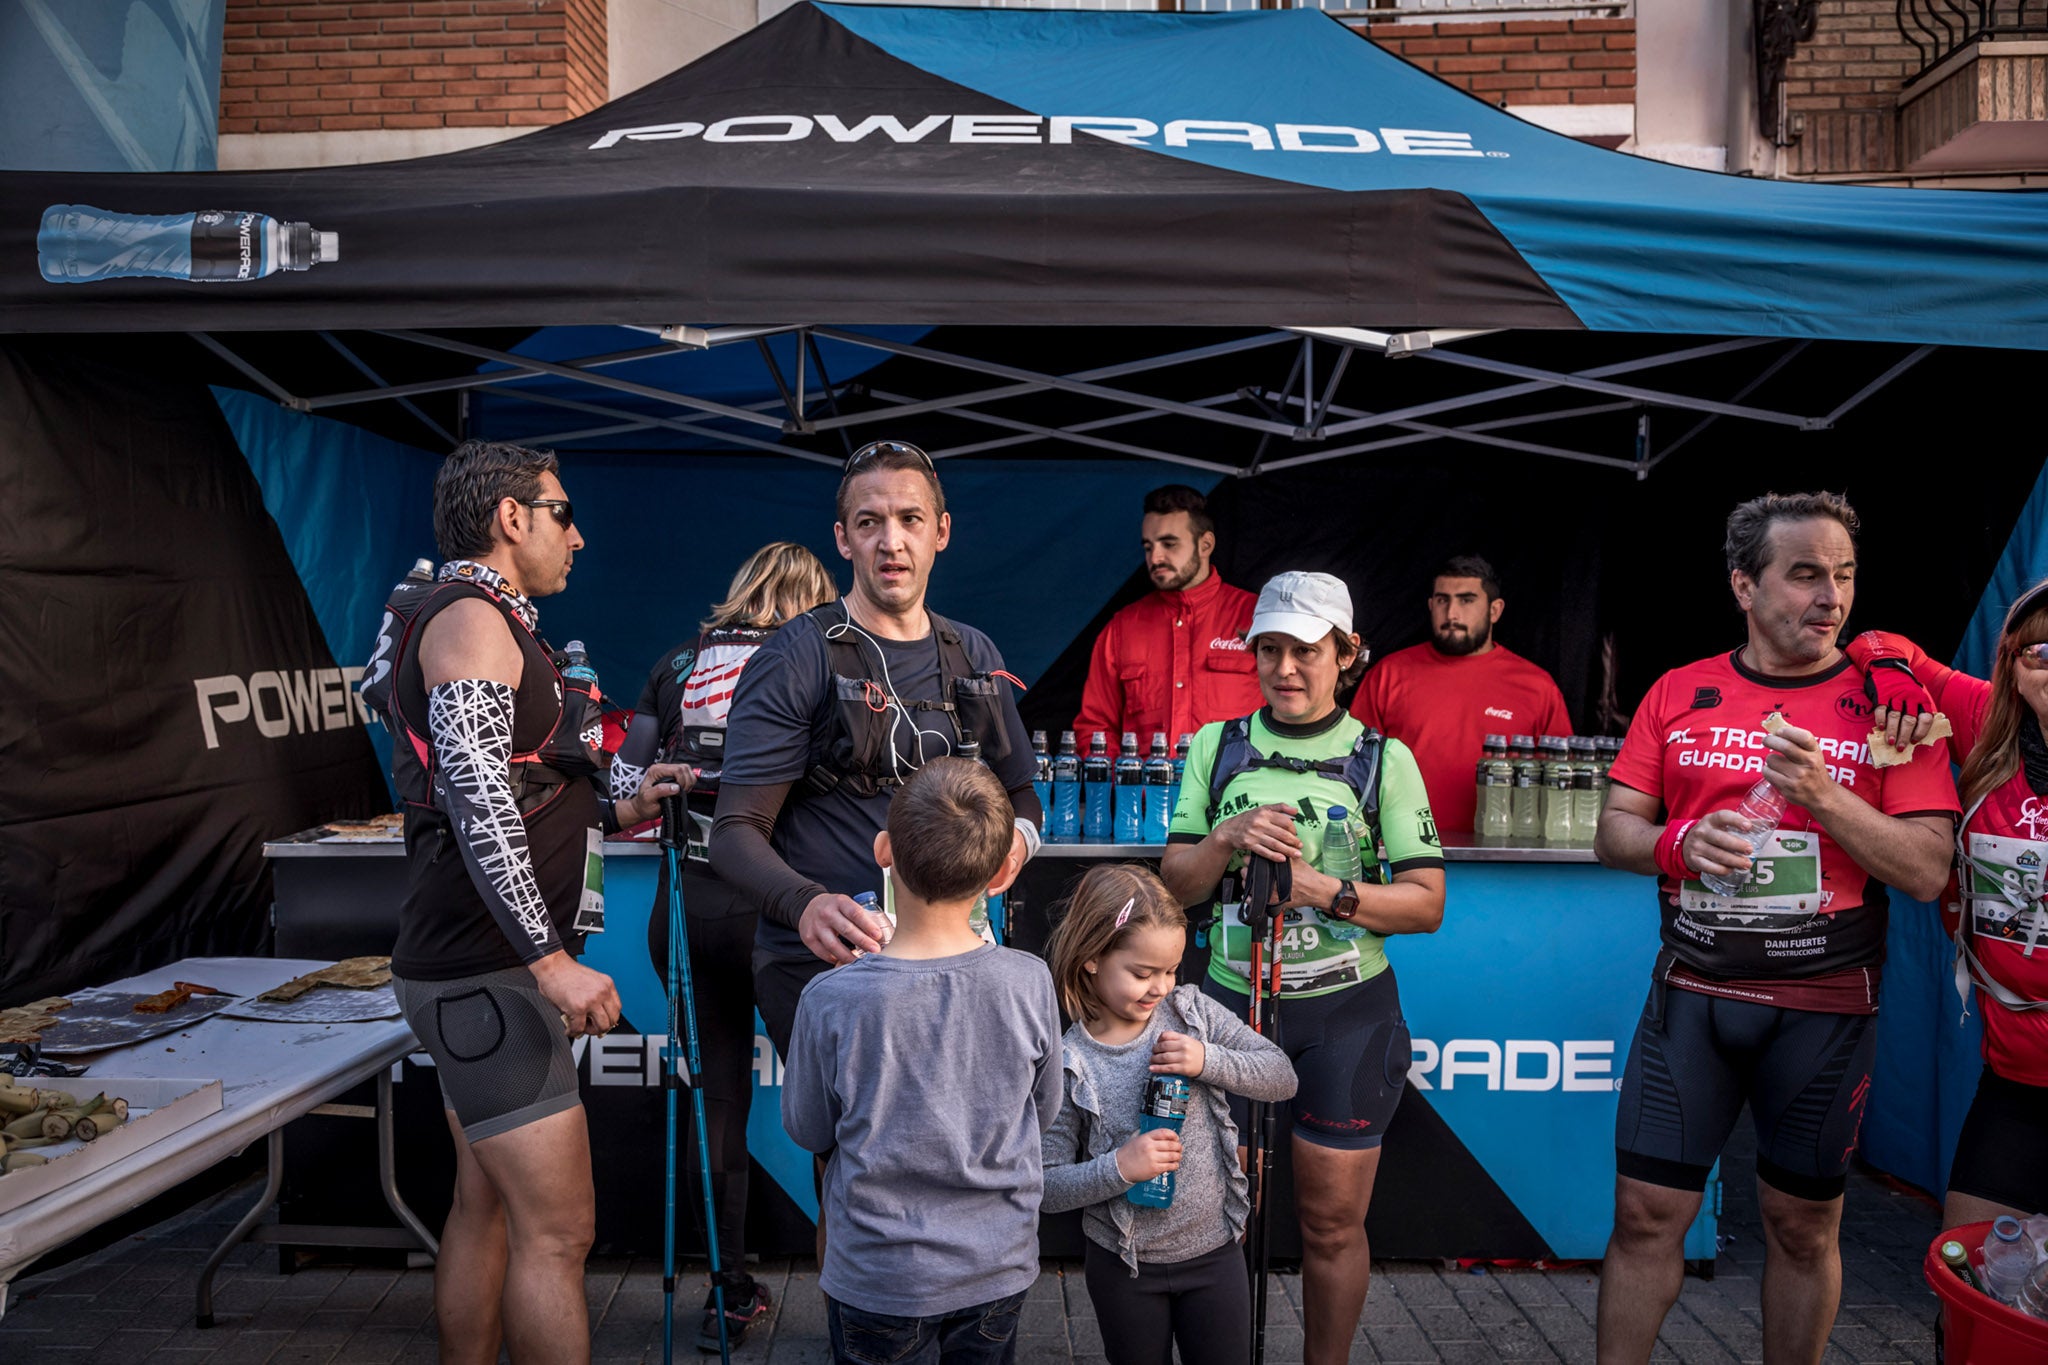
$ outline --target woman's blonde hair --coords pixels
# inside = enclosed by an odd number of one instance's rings
[[[1085,873],[1071,897],[1066,913],[1052,933],[1047,955],[1063,1008],[1076,1021],[1093,1020],[1102,1010],[1086,965],[1120,948],[1137,931],[1148,928],[1186,929],[1186,915],[1151,868],[1141,864],[1099,864]]]
[[[2019,697],[2014,677],[2020,645],[2048,641],[2048,602],[2042,602],[2017,621],[2009,610],[2001,635],[1992,673],[1988,709],[1978,740],[1963,765],[1959,785],[1962,803],[1966,811],[1985,795],[2003,785],[2020,769],[2019,726],[2033,718],[2031,710]],[[2044,586],[2038,583],[2013,604],[2018,605]]]
[[[732,579],[727,597],[715,606],[700,628],[707,631],[738,626],[761,628],[783,624],[813,607],[838,600],[837,586],[821,561],[806,547],[787,541],[767,544],[745,559]]]

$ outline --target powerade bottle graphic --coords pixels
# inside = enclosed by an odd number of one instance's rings
[[[1107,738],[1105,732],[1094,732],[1089,753],[1082,765],[1084,796],[1083,839],[1088,842],[1110,843],[1113,835],[1112,796],[1112,767],[1107,748]]]
[[[1136,733],[1124,732],[1121,738],[1119,755],[1114,766],[1114,839],[1118,844],[1136,844],[1142,841],[1144,818],[1144,762],[1139,756]]]
[[[1142,841],[1148,844],[1163,844],[1166,839],[1174,802],[1177,792],[1175,766],[1168,753],[1166,733],[1154,732],[1151,742],[1150,753],[1144,765],[1145,782]]]
[[[1068,730],[1062,732],[1057,755],[1051,763],[1051,779],[1053,800],[1050,824],[1052,841],[1058,843],[1079,843],[1081,834],[1081,768],[1074,731]]]
[[[1185,1077],[1174,1075],[1154,1075],[1148,1081],[1138,1131],[1142,1133],[1164,1128],[1180,1133],[1185,1119],[1191,1086]],[[1164,1172],[1131,1188],[1126,1195],[1128,1202],[1142,1207],[1163,1208],[1171,1205],[1175,1184],[1174,1172]]]
[[[307,222],[288,222],[259,212],[211,210],[161,216],[118,213],[83,205],[57,204],[44,210],[37,236],[39,267],[46,282],[66,284],[125,278],[148,277],[203,282],[253,280],[283,271],[305,271],[315,264],[338,261],[338,233],[317,231]]]
[[[1045,731],[1033,731],[1031,738],[1034,766],[1033,789],[1049,829],[1053,810],[1052,793],[1052,761],[1048,751],[1047,735]]]

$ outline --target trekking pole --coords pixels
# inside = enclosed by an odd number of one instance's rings
[[[1291,892],[1291,867],[1254,855],[1244,871],[1243,916],[1251,933],[1249,1020],[1253,1029],[1277,1044],[1277,1001],[1282,978],[1281,944],[1284,927],[1284,901]],[[1275,1105],[1260,1101],[1253,1103],[1250,1113],[1248,1180],[1252,1200],[1247,1245],[1253,1316],[1252,1365],[1263,1365],[1267,1310],[1267,1273],[1270,1261],[1270,1185]],[[1282,905],[1273,905],[1276,894]]]
[[[676,1283],[675,1216],[678,1171],[676,1151],[678,1086],[688,1077],[704,1209],[704,1222],[722,1365],[730,1365],[730,1343],[720,1266],[716,1210],[709,1160],[707,1123],[701,1080],[701,1060],[680,875],[680,826],[685,817],[681,796],[662,799],[661,841],[668,888],[669,934],[667,1064],[665,1068],[666,1145],[664,1210],[663,1365],[674,1365],[674,1299]]]

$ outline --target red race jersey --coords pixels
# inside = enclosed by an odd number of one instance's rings
[[[1142,751],[1154,732],[1165,732],[1170,745],[1206,724],[1252,714],[1264,703],[1257,681],[1255,658],[1244,637],[1256,604],[1256,595],[1227,584],[1213,571],[1200,583],[1184,592],[1154,592],[1116,613],[1094,644],[1080,712],[1073,726],[1084,753],[1094,731],[1106,733],[1113,754],[1123,731],[1137,734]]]
[[[1477,655],[1449,656],[1426,642],[1393,653],[1374,665],[1362,680],[1350,710],[1361,722],[1403,742],[1416,757],[1439,828],[1463,831],[1472,827],[1476,801],[1476,768],[1486,733],[1570,736],[1574,731],[1561,694],[1548,672],[1500,645]]]
[[[1959,808],[1945,752],[1920,750],[1909,763],[1888,769],[1872,765],[1866,739],[1872,727],[1861,676],[1845,658],[1824,673],[1794,678],[1767,677],[1744,667],[1733,652],[1672,670],[1655,683],[1637,711],[1611,774],[1613,781],[1661,799],[1667,820],[1684,820],[1738,807],[1770,756],[1761,722],[1773,712],[1815,735],[1836,781],[1887,816],[1957,815]],[[1762,851],[1753,890],[1789,910],[1763,915],[1721,908],[1700,883],[1658,878],[1663,942],[1682,970],[1724,982],[1798,980],[1864,968],[1874,1009],[1875,974],[1885,957],[1886,909],[1884,893],[1802,807],[1791,805],[1779,821],[1780,846]],[[1763,853],[1771,853],[1773,884],[1764,885]],[[1687,985],[1682,971],[1672,984]]]

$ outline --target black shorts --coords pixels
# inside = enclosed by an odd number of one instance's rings
[[[2033,1086],[1996,1075],[1987,1065],[1961,1130],[1948,1182],[1948,1190],[2028,1212],[2048,1209],[2048,1116],[2048,1087]]]
[[[1827,1201],[1843,1195],[1867,1095],[1877,1036],[1874,1015],[1836,1014],[1776,1007],[1685,990],[1654,980],[1628,1057],[1617,1116],[1616,1145],[1618,1174],[1665,1188],[1701,1191],[1747,1101],[1758,1135],[1757,1176],[1774,1188],[1804,1200]]]
[[[435,1063],[446,1107],[456,1113],[467,1141],[475,1143],[579,1105],[578,1075],[560,1011],[543,997],[529,969],[520,967],[446,980],[420,981],[394,977],[394,989],[407,1023]]]
[[[1300,1139],[1339,1150],[1368,1150],[1379,1146],[1400,1100],[1412,1058],[1409,1030],[1404,1020],[1393,970],[1389,968],[1366,980],[1326,995],[1307,997],[1283,996],[1276,1007],[1276,1041],[1294,1065],[1299,1085],[1291,1104],[1293,1132]],[[1249,998],[1205,976],[1201,989],[1240,1018],[1248,1017]],[[1249,1101],[1232,1094],[1230,1110],[1242,1137],[1249,1122]]]
[[[786,1063],[800,996],[806,985],[834,965],[814,956],[788,958],[767,956],[757,948],[752,959],[755,1004],[778,1056]]]

